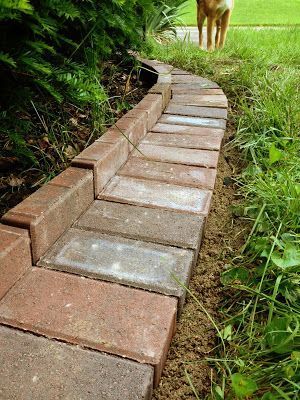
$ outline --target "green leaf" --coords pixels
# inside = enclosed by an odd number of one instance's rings
[[[238,398],[247,398],[245,397],[250,396],[259,389],[256,383],[253,379],[247,377],[246,375],[238,373],[236,373],[231,376],[232,386],[233,389],[235,394]]]
[[[293,351],[291,354],[291,359],[294,361],[300,361],[300,351]]]
[[[281,159],[283,158],[283,153],[278,149],[276,147],[275,143],[272,143],[272,144],[269,150],[269,161],[270,165],[274,164],[275,163]]]
[[[295,331],[291,326],[291,318],[287,317],[276,317],[267,325],[265,339],[268,346],[270,350],[278,354],[282,354],[293,351]],[[297,330],[297,324],[296,327]]]
[[[224,397],[224,392],[220,386],[216,385],[213,388],[213,392],[216,399],[217,400],[222,400],[226,397]]]
[[[273,252],[271,258],[274,264],[280,268],[284,269],[293,267],[298,266],[300,266],[300,252],[298,248],[294,245],[290,243],[286,243],[283,254],[277,251]]]
[[[220,335],[219,336],[223,338],[225,340],[230,341],[232,338],[232,325],[227,325],[225,328],[220,331]]]
[[[240,267],[233,267],[228,270],[224,271],[221,276],[221,281],[223,285],[238,284],[244,284],[248,282],[249,278],[249,272],[246,268]]]
[[[276,400],[277,398],[273,393],[269,392],[265,393],[262,397],[261,400]]]

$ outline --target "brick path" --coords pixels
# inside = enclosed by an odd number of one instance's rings
[[[116,400],[151,399],[153,387],[158,385],[175,328],[175,324],[185,300],[186,290],[199,250],[206,218],[209,212],[215,179],[219,153],[227,116],[227,100],[221,89],[214,83],[158,62],[147,62],[148,68],[152,67],[159,73],[158,82],[138,105],[122,118],[99,139],[74,159],[72,166],[6,214],[0,225],[0,325],[0,398],[5,400],[78,399]]]

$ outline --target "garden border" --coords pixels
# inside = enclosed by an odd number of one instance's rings
[[[189,165],[206,167],[216,170],[220,146],[225,129],[227,114],[227,98],[217,84],[155,60],[151,61],[139,58],[139,61],[158,76],[157,81],[142,100],[131,110],[121,118],[98,139],[72,160],[71,166],[8,212],[2,217],[0,227],[0,262],[0,270],[2,277],[0,284],[0,324],[12,326],[1,318],[1,299],[5,300],[18,281],[41,259],[53,245],[86,211],[96,199],[110,200],[110,193],[104,193],[112,179],[128,160],[130,155],[138,152],[143,156],[142,151],[137,148],[146,135],[160,119],[165,111],[162,122],[171,120],[170,126],[178,124],[186,125],[190,131],[200,126],[203,131],[218,131],[213,144],[208,140],[209,133],[203,135],[208,144],[202,152],[205,160],[193,161]],[[163,352],[155,365],[155,386],[158,384],[172,335],[168,330]],[[203,209],[200,213],[205,221],[209,212],[215,177],[215,173],[205,187],[205,196]],[[199,225],[196,243],[193,248],[193,260],[185,283],[188,284],[192,267],[198,255],[204,223]],[[153,160],[171,162],[188,167],[189,161],[182,162],[179,157],[176,161],[155,159]],[[148,387],[143,398],[149,400],[151,395]],[[180,294],[179,312],[185,298]],[[141,362],[139,358],[129,357],[125,352],[122,356]],[[170,104],[172,96],[179,100]],[[192,102],[185,99],[190,96],[195,97]],[[182,187],[187,189],[192,185],[188,183]],[[190,214],[199,213],[191,208]],[[212,97],[213,101],[206,98],[211,95],[218,95]],[[178,210],[186,214],[187,209]],[[20,324],[15,324],[14,327],[20,328]],[[118,198],[116,203],[123,203]],[[168,329],[174,330],[173,324]],[[162,207],[171,210],[173,207]]]

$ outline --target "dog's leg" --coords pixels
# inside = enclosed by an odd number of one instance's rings
[[[220,48],[223,48],[225,43],[228,29],[230,20],[231,12],[231,10],[226,10],[221,19],[221,31],[220,44]]]
[[[215,44],[215,48],[218,49],[220,45],[220,41],[221,25],[221,19],[218,19],[216,22],[216,29]]]
[[[197,9],[197,19],[199,34],[199,46],[202,50],[203,46],[203,27],[206,16],[205,15],[201,9],[199,4],[198,2]]]
[[[212,51],[213,49],[213,31],[215,22],[215,18],[211,16],[208,16],[207,21],[207,49],[208,51]]]

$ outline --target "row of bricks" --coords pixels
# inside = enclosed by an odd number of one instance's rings
[[[26,293],[28,290],[35,293],[31,293],[31,301],[25,302],[25,315],[31,315],[30,310],[35,307],[35,299],[43,298],[43,295],[46,294],[46,298],[53,295],[56,299],[50,308],[54,310],[53,316],[57,315],[57,304],[61,307],[65,297],[65,290],[66,286],[70,286],[70,292],[75,291],[73,295],[69,293],[70,298],[74,301],[74,297],[78,296],[78,307],[84,312],[88,310],[90,313],[91,304],[101,304],[100,296],[97,301],[97,296],[101,294],[101,298],[103,297],[103,293],[106,293],[109,298],[111,296],[111,302],[106,302],[104,307],[97,311],[101,314],[97,314],[96,310],[92,314],[96,317],[94,321],[93,319],[86,321],[86,325],[94,326],[98,324],[99,322],[98,318],[113,321],[118,321],[119,325],[114,327],[114,331],[121,332],[122,328],[125,324],[118,320],[119,314],[115,315],[114,313],[115,305],[115,298],[116,296],[121,304],[126,312],[122,313],[128,317],[128,310],[132,310],[134,314],[130,316],[134,329],[131,336],[127,330],[125,335],[120,335],[116,342],[122,343],[121,347],[118,343],[110,344],[110,338],[101,337],[104,339],[104,345],[99,344],[99,338],[92,334],[91,331],[87,331],[86,327],[82,330],[78,329],[78,324],[82,323],[83,318],[78,318],[78,321],[74,321],[74,325],[68,325],[67,329],[63,328],[61,332],[54,332],[49,331],[49,326],[51,326],[51,315],[48,314],[49,309],[47,307],[47,312],[44,320],[40,318],[41,312],[41,308],[39,308],[38,317],[38,333],[40,333],[47,336],[54,337],[70,342],[77,343],[77,340],[82,345],[99,350],[106,351],[115,354],[125,356],[143,363],[147,363],[152,364],[155,368],[155,381],[158,382],[166,352],[170,342],[174,327],[174,323],[176,312],[176,304],[172,298],[161,297],[161,298],[156,297],[157,295],[150,297],[146,295],[141,308],[132,307],[130,301],[134,301],[140,304],[142,295],[140,291],[136,291],[138,297],[135,301],[134,295],[134,291],[131,289],[126,293],[128,289],[117,286],[111,286],[104,283],[96,287],[96,283],[94,289],[92,286],[92,281],[87,280],[85,285],[91,285],[87,291],[87,287],[84,288],[84,283],[80,282],[78,277],[63,276],[65,274],[55,273],[49,274],[47,271],[34,269],[30,270],[19,285],[6,296],[5,301],[12,304],[15,302],[17,304],[24,301],[26,297]],[[135,156],[131,160],[131,164],[127,164],[127,172],[122,169],[120,174],[125,176],[129,174],[136,175],[135,171],[140,169],[140,166],[149,167],[148,162],[154,163],[152,170],[158,166],[162,169],[164,169],[166,164],[163,161],[169,162],[171,156],[172,162],[180,164],[183,160],[177,159],[176,161],[175,152],[169,152],[161,146],[161,150],[165,150],[160,153],[156,150],[157,145],[166,144],[168,143],[161,143],[158,141],[164,139],[162,138],[148,135],[143,145],[145,148],[140,146],[138,151],[133,152]],[[140,342],[133,343],[132,340],[128,346],[124,345],[124,338],[133,336],[137,326],[138,324],[139,326],[141,309],[144,310],[145,306],[148,311],[145,314],[145,320],[141,320],[141,329],[146,325],[151,325],[155,332],[155,326],[157,325],[156,333],[152,331],[153,335],[149,335],[149,340],[148,345],[143,349]],[[108,139],[102,138],[98,141],[101,143],[117,144],[122,142],[129,147],[129,151],[132,150],[133,149],[132,145],[136,146],[140,140],[135,143],[136,137],[133,133],[130,138],[130,132],[127,133],[129,141],[124,139],[120,135],[119,129],[125,129],[126,123],[121,121],[120,122],[120,126],[113,128],[107,132],[109,136]],[[22,321],[20,325],[14,325],[26,329],[30,330],[32,329],[31,325],[33,321],[24,319],[24,306],[22,310],[22,314],[18,315],[11,315],[11,313],[7,313],[7,308],[5,303],[0,307],[1,321],[10,325],[11,320],[18,321]],[[91,153],[82,155],[74,162],[79,164],[82,168],[89,168],[93,169],[95,182],[97,179],[97,162],[101,165],[101,159],[97,159],[97,149],[93,149]],[[139,391],[143,393],[140,398],[150,399],[151,386],[149,383],[151,380],[151,374],[153,375],[151,369],[147,369],[143,367],[145,369],[138,369],[137,374],[137,380],[139,383],[139,374],[142,375],[141,379],[142,385],[139,385],[139,389],[134,389],[134,392]],[[28,234],[21,229],[5,226],[1,226],[1,229],[5,229],[6,235],[18,237],[19,247],[21,242],[28,251],[29,246],[29,241]],[[215,98],[215,104],[213,101],[206,98],[202,94],[197,96],[194,100],[191,97],[190,101],[198,102],[201,101],[205,103],[209,107],[217,107],[224,108],[224,101],[222,105],[221,103],[223,100],[219,98]],[[72,185],[72,173],[83,172],[92,177],[93,182],[93,175],[88,171],[84,171],[78,168],[69,168],[69,175],[68,185],[63,182],[56,182],[54,185],[71,189]],[[62,322],[58,325],[66,327],[67,322],[63,319],[68,317],[68,313],[63,312],[66,311],[63,309],[58,312],[62,317]],[[160,124],[157,124],[153,131],[157,131],[166,129],[162,120]],[[194,240],[196,244],[180,243],[184,247],[195,247],[199,242],[199,238]],[[88,304],[83,304],[86,300],[84,293],[92,293],[94,298],[88,298]],[[95,193],[97,195],[105,185],[101,186],[101,184],[97,187],[95,184],[96,191],[94,194],[92,189],[92,197]],[[220,140],[216,140],[214,144],[207,144],[207,146],[215,146],[214,150],[218,149]],[[162,307],[165,314],[165,320],[157,321],[158,316],[162,316],[161,311]],[[133,111],[127,118],[139,119],[137,116],[136,111]],[[201,185],[201,182],[199,187],[207,185],[207,179],[203,176]],[[193,132],[192,124],[189,128],[188,136],[192,136],[197,131]],[[78,197],[82,196],[82,193],[86,193],[86,187],[80,192],[77,187],[77,191]],[[111,365],[119,365],[116,360],[108,358]],[[210,175],[210,188],[213,186],[214,176]],[[180,170],[190,167],[186,165],[177,165]],[[13,245],[5,246],[13,252],[16,250]],[[48,297],[46,292],[52,290],[55,286],[56,294],[48,293]],[[152,345],[154,351],[147,355],[146,353]],[[152,121],[149,126],[146,127],[146,131],[154,127]],[[187,149],[190,149],[191,144],[187,140],[186,145]],[[134,369],[135,365],[129,364],[125,367]],[[127,158],[117,167],[117,171],[128,157],[129,152],[127,152]],[[98,173],[98,177],[105,175],[105,169],[102,170],[102,174]],[[207,131],[207,140],[211,135],[212,131]],[[123,155],[120,151],[120,147],[115,147],[119,150],[115,154]],[[99,152],[104,159],[105,157],[105,153],[101,153],[102,147]],[[188,261],[188,254],[184,254],[186,259],[189,264],[192,261]],[[126,375],[125,368],[121,368],[123,375]],[[155,322],[151,320],[151,316],[155,316],[156,314]],[[22,339],[24,341],[32,340],[27,337]],[[162,181],[166,181],[168,174],[166,174]],[[113,306],[107,309],[107,304],[111,304]],[[200,144],[197,148],[201,149],[204,146]],[[78,288],[82,288],[82,293],[78,292]],[[192,155],[190,152],[185,155],[187,157]],[[209,167],[215,167],[216,163],[215,162]],[[159,309],[156,304],[156,300],[160,305]],[[152,144],[153,148],[148,148],[146,147]],[[138,130],[141,129],[142,123],[140,123]],[[64,298],[59,298],[63,292]],[[177,131],[178,136],[183,133]],[[144,350],[144,357],[140,357]],[[27,250],[27,253],[24,259],[29,256]],[[199,154],[194,154],[195,160],[197,155],[201,155]],[[216,173],[213,169],[208,171]],[[157,179],[157,170],[156,175],[153,180]],[[195,217],[191,219],[196,223]],[[225,117],[223,113],[220,117],[221,118]],[[140,117],[145,121],[145,116]],[[149,157],[155,160],[149,161]],[[194,165],[193,160],[189,164]],[[132,171],[128,173],[128,167]],[[74,209],[76,209],[76,203],[74,203]],[[113,203],[107,203],[110,207]],[[112,230],[111,225],[107,229]],[[134,313],[138,311],[138,319],[136,314]],[[92,188],[90,182],[88,187]],[[174,140],[174,147],[177,141]],[[71,303],[65,304],[68,307]],[[184,110],[182,115],[186,115]],[[180,128],[186,130],[184,126]],[[201,230],[198,226],[199,234]],[[114,346],[119,349],[118,350],[114,349]],[[108,161],[106,160],[106,165],[108,165]],[[176,164],[170,164],[172,165],[176,167]],[[171,216],[174,219],[175,214]],[[142,138],[146,132],[140,137]],[[197,142],[193,145],[197,146]],[[103,165],[99,167],[103,169]],[[82,176],[80,180],[84,180]],[[199,185],[198,181],[195,185]],[[99,204],[103,202],[95,202]],[[154,152],[151,156],[151,151]],[[137,182],[133,181],[134,185]],[[137,238],[139,235],[136,232]],[[166,327],[162,330],[161,332],[162,327]],[[65,352],[70,351],[65,349]],[[87,358],[87,353],[84,354]],[[200,100],[198,96],[202,97]],[[102,358],[101,363],[104,362]],[[201,172],[205,175],[204,171]],[[175,172],[174,177],[177,175]],[[215,132],[216,134],[221,132]],[[80,211],[81,214],[84,211]],[[187,233],[187,239],[189,236]],[[148,240],[150,238],[144,238]],[[74,281],[72,286],[72,280]],[[121,348],[123,352],[119,350]],[[27,314],[26,311],[26,306],[27,308]],[[36,331],[36,326],[34,330]],[[187,184],[189,186],[188,181]]]

